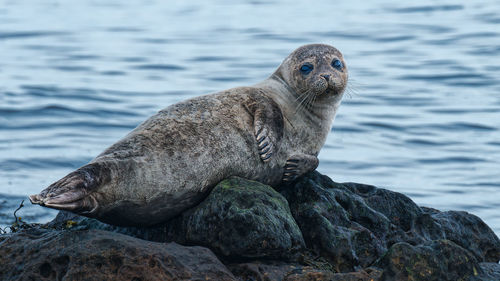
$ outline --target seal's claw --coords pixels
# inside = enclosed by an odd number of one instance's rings
[[[295,167],[287,165],[286,163],[285,167],[285,171],[283,175],[283,179],[281,179],[285,182],[289,182],[293,181],[299,176],[301,172],[296,165]]]
[[[267,147],[260,149],[260,150],[259,154],[261,155],[265,154],[270,151],[270,150],[272,146],[267,146]]]
[[[258,153],[262,161],[267,162],[269,162],[272,155],[273,155],[274,147],[272,139],[268,134],[269,131],[264,127],[259,127],[261,128],[256,128],[256,132],[255,136],[257,143],[258,149]]]
[[[271,155],[272,157],[272,152],[271,152],[261,155],[261,159],[265,162],[271,161],[270,160]]]
[[[259,145],[259,149],[262,150],[267,147],[269,146],[270,148],[269,143],[270,145],[269,141],[264,142],[263,140]]]
[[[268,133],[266,128],[264,127],[260,127],[262,128],[258,128],[256,134],[256,139],[259,144],[263,142],[268,136]]]

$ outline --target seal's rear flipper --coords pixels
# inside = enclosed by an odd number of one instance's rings
[[[70,211],[81,214],[92,213],[97,207],[97,202],[91,192],[97,187],[107,181],[107,177],[100,176],[104,174],[110,175],[107,172],[103,173],[101,165],[94,163],[82,167],[49,186],[39,194],[29,196],[31,203],[51,208]]]

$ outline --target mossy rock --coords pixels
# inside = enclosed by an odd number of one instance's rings
[[[303,249],[305,244],[300,230],[291,214],[288,203],[284,197],[269,186],[253,181],[245,180],[237,177],[233,177],[222,181],[215,187],[207,198],[197,206],[185,212],[179,217],[169,222],[167,226],[169,235],[175,241],[185,244],[202,245],[208,247],[220,255],[227,257],[248,258],[267,258],[292,259],[297,251]]]

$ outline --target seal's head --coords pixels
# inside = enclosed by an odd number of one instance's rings
[[[331,99],[340,100],[342,94],[347,84],[348,78],[348,74],[346,65],[342,55],[337,49],[332,46],[323,44],[311,44],[300,47],[290,54],[283,62],[273,76],[279,80],[286,83],[287,85],[297,97],[297,99],[311,100]]]

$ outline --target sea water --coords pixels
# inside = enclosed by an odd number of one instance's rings
[[[259,0],[245,1],[17,1],[0,1],[0,225],[6,226],[14,220],[12,214],[26,195],[36,193],[73,170],[86,163],[158,110],[183,99],[243,85],[251,85],[267,78],[292,50],[306,43],[325,43],[334,45],[343,52],[350,72],[349,86],[331,132],[321,153],[319,171],[340,182],[349,181],[366,183],[404,193],[421,205],[446,210],[461,210],[477,214],[500,235],[500,41],[500,2],[495,0],[475,1],[268,1]],[[26,206],[18,212],[26,221],[49,221],[56,212],[24,202]]]

